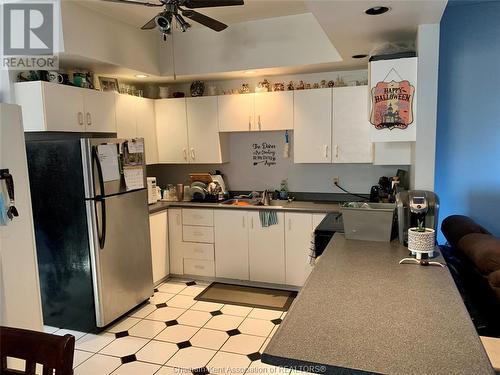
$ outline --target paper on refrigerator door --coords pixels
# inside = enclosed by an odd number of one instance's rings
[[[129,140],[127,144],[129,153],[144,153],[144,142],[142,138],[140,140],[139,138],[137,139]]]
[[[127,190],[131,190],[140,189],[144,188],[144,179],[143,168],[141,167],[130,167],[124,169],[124,176],[126,187]]]
[[[117,148],[116,144],[105,144],[97,146],[97,150],[102,172],[104,182],[112,181],[120,179],[120,173],[119,169]]]

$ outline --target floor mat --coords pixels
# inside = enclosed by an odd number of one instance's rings
[[[287,311],[297,294],[297,292],[267,288],[247,286],[236,285],[217,282],[214,282],[201,293],[194,300],[252,307],[270,309],[274,310]]]

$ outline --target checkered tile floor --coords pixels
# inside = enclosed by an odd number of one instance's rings
[[[117,375],[132,374],[136,375],[207,374],[259,374],[263,373],[276,374],[287,374],[291,371],[267,365],[260,361],[261,354],[282,321],[287,312],[197,301],[192,299],[208,286],[208,283],[171,279],[158,287],[149,303],[140,307],[102,333],[94,334],[65,330],[46,326],[44,331],[62,335],[68,333],[73,334],[76,339],[74,363],[74,375]]]

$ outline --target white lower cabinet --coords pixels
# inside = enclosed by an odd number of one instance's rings
[[[250,222],[249,235],[249,266],[250,280],[255,281],[280,284],[285,284],[285,262],[284,223],[284,212],[277,212],[278,220],[278,224],[265,227],[260,226],[259,211],[249,211],[248,216]]]
[[[247,211],[232,209],[234,210],[214,210],[214,217],[215,239],[215,273],[217,277],[234,279],[249,280],[249,240]]]
[[[149,216],[150,225],[151,247],[152,259],[153,283],[158,283],[159,282],[169,275],[169,256],[168,223],[167,211],[156,213]]]
[[[169,208],[168,213],[169,242],[170,258],[170,273],[173,274],[180,275],[184,274],[184,265],[183,261],[184,255],[184,246],[182,236],[183,236],[182,219],[182,210],[179,208]]]
[[[291,285],[302,286],[312,270],[312,267],[309,262],[309,256],[313,227],[313,215],[309,213],[285,213],[285,228],[286,268],[285,283]]]

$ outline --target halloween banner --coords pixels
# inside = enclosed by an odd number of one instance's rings
[[[372,111],[370,121],[376,129],[387,129],[391,130],[396,128],[401,129],[406,129],[409,125],[413,123],[413,102],[415,90],[414,86],[407,80],[393,81],[387,82],[379,82],[371,89]]]

